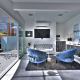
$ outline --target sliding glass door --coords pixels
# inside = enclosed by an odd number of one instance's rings
[[[18,30],[18,26],[17,23],[0,23],[0,77],[7,72],[18,59],[18,32],[17,34]]]
[[[19,26],[19,56],[20,58],[23,54],[23,28]]]

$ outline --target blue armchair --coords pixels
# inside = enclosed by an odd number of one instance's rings
[[[58,59],[59,60],[65,62],[69,62],[69,63],[74,61],[74,55],[76,54],[77,50],[76,46],[75,48],[73,48],[67,49],[62,51],[64,52],[61,52],[55,56],[56,58],[56,63]]]
[[[27,51],[29,55],[29,61],[35,63],[41,63],[47,60],[48,54],[47,56],[46,52],[41,51],[34,49],[32,49],[28,48]]]

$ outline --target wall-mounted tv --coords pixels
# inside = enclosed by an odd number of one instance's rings
[[[50,29],[34,29],[34,38],[50,38]]]

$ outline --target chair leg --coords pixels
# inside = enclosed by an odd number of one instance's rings
[[[57,64],[57,59],[56,62]]]
[[[46,62],[47,64],[47,59]]]

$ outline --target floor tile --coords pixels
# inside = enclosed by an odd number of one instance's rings
[[[27,66],[29,62],[29,60],[21,60],[20,64],[18,68],[24,68],[24,70]]]
[[[60,73],[64,73],[63,72],[69,73],[73,73],[71,72],[75,70],[56,70]]]
[[[70,74],[74,79],[75,80],[80,80],[80,73],[78,72],[74,72]]]
[[[80,70],[58,70],[59,74],[63,80],[79,80],[80,78],[80,73],[79,75],[80,71]]]
[[[44,70],[44,75],[47,76],[59,76],[58,72],[56,71],[58,70]]]
[[[68,73],[65,72],[63,73],[61,73],[59,74],[62,79],[63,80],[74,80],[76,77],[76,75],[73,76],[73,73],[70,73],[66,72]],[[77,80],[79,78],[75,79]]]
[[[22,69],[16,73],[15,76],[43,76],[43,75],[42,71],[23,71]]]
[[[47,76],[46,75],[45,80],[63,80],[59,77],[61,76]]]
[[[26,54],[20,59],[23,60],[29,60],[29,58],[28,54]]]
[[[14,78],[11,80],[44,80],[43,77],[20,77],[18,78]]]

